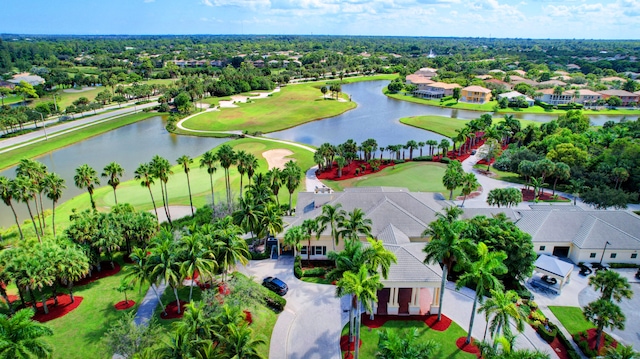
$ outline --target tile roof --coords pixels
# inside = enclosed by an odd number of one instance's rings
[[[626,97],[630,96],[635,97],[639,96],[635,94],[624,90],[620,90],[612,89],[613,90],[609,90],[597,91],[601,94],[611,96]]]
[[[462,90],[474,92],[489,93],[491,93],[491,90],[488,89],[481,86],[474,85],[472,86],[468,86],[463,88]]]

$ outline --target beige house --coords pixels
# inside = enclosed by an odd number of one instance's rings
[[[425,90],[427,87],[435,82],[424,76],[415,74],[411,74],[406,76],[406,83],[408,84],[412,84],[417,86],[417,90]]]
[[[422,90],[418,90],[414,92],[414,96],[423,98],[434,99],[439,99],[444,97],[453,95],[453,89],[463,87],[458,84],[454,84],[438,82],[433,82],[433,83],[425,85],[425,88]]]
[[[622,106],[635,106],[639,101],[640,96],[634,93],[629,92],[624,90],[604,90],[599,92],[605,100],[613,96],[619,97],[622,101]]]
[[[480,86],[470,86],[462,88],[460,95],[460,102],[483,104],[491,100],[491,90]]]

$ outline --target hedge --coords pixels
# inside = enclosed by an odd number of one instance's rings
[[[300,256],[296,256],[294,260],[294,276],[299,279],[301,279],[303,276],[303,272],[301,266],[301,258]]]
[[[550,343],[554,340],[557,335],[558,331],[558,329],[553,323],[549,322],[547,324],[550,330],[551,331],[547,331],[545,327],[545,324],[542,323],[536,326],[536,330],[541,337],[548,343]]]
[[[428,162],[433,161],[433,157],[431,156],[418,156],[413,158],[413,161],[426,161]]]
[[[440,160],[441,163],[449,164],[451,161],[451,159],[447,157],[442,157]]]
[[[252,260],[262,260],[270,258],[270,256],[268,253],[264,252],[257,252],[251,251],[249,252]]]
[[[636,264],[630,263],[608,263],[608,265],[612,268],[638,268],[640,267]]]
[[[400,164],[405,163],[405,160],[401,159],[397,159],[393,161],[395,165],[396,164]]]
[[[305,277],[321,277],[325,275],[326,274],[326,270],[323,268],[311,268],[313,269],[305,270],[303,271],[302,276]]]
[[[265,288],[265,292],[264,290],[265,295],[264,299],[267,306],[272,309],[276,312],[282,312],[286,304],[286,299],[273,292],[272,292]]]

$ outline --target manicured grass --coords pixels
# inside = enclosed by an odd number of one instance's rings
[[[585,331],[589,329],[595,328],[595,326],[584,318],[583,312],[580,307],[558,306],[549,306],[549,308],[569,333],[573,335],[574,334]]]
[[[323,100],[318,84],[302,84],[304,85],[288,86],[283,88],[268,98],[256,100],[251,103],[242,103],[236,108],[225,108],[220,111],[202,113],[184,122],[183,126],[190,129],[219,131],[238,130],[246,130],[250,132],[259,131],[265,133],[281,130],[292,127],[311,121],[334,116],[356,107],[354,102],[343,102],[332,100]]]
[[[19,148],[3,153],[0,157],[0,170],[9,167],[17,163],[23,158],[32,158],[89,138],[109,131],[114,129],[158,115],[157,113],[138,113],[117,118],[112,120],[89,126],[79,130],[57,136],[49,135],[49,140],[40,142]]]
[[[23,99],[21,96],[17,95],[8,95],[8,96],[0,100],[0,107],[4,102],[4,105],[8,105],[16,103],[23,101]]]
[[[404,124],[433,132],[449,138],[455,137],[457,135],[456,130],[462,129],[469,120],[465,120],[452,118],[441,116],[426,115],[424,116],[416,116],[401,118],[399,121]]]
[[[501,171],[491,166],[489,171],[494,174],[493,178],[499,180],[520,184],[525,184],[525,180],[521,178],[518,174],[510,172]],[[473,167],[483,171],[487,171],[487,164],[477,164]]]
[[[303,172],[314,165],[313,160],[313,153],[295,146],[281,143],[246,138],[227,142],[235,151],[242,150],[254,154],[258,160],[259,166],[256,173],[265,173],[268,169],[267,161],[261,154],[272,149],[288,149],[294,153],[287,158],[293,159],[301,167]],[[121,183],[117,190],[119,203],[130,203],[138,210],[152,210],[151,199],[147,188],[141,186],[138,180],[131,180]],[[209,176],[205,169],[198,166],[200,157],[196,157],[191,167],[190,178],[194,206],[200,207],[210,202],[211,197]],[[173,174],[167,184],[170,204],[175,205],[189,205],[188,189],[185,175],[181,166],[175,164],[172,168]],[[74,207],[79,210],[87,208],[90,203],[88,194],[84,193],[66,202],[58,207],[56,218],[57,227],[64,228],[68,223],[68,217]],[[95,189],[94,196],[98,208],[105,211],[115,205],[112,189],[109,185]],[[218,169],[213,176],[216,202],[224,201],[226,188],[224,182],[224,170],[217,164]],[[240,177],[235,166],[231,166],[230,173],[232,195],[236,198],[239,194]],[[159,184],[155,183],[152,188],[158,210],[162,211],[162,202]],[[281,204],[288,203],[289,193],[283,185],[278,196]],[[298,189],[294,192],[292,201],[295,206],[298,191],[307,189],[303,178]],[[177,153],[174,158],[167,158],[171,163],[175,163],[175,159],[182,154]],[[248,185],[246,174],[243,180],[243,185]]]
[[[74,287],[74,295],[83,297],[83,301],[79,307],[65,316],[46,323],[53,329],[54,335],[48,339],[54,348],[54,358],[81,359],[95,357],[106,358],[98,353],[105,353],[101,343],[101,339],[105,332],[109,329],[110,325],[123,316],[127,312],[136,311],[149,286],[144,286],[140,292],[137,288],[127,293],[128,299],[136,301],[136,305],[124,311],[117,311],[113,306],[118,302],[124,300],[124,295],[115,290],[126,273],[126,266],[120,272],[115,275],[107,277],[81,287]]]
[[[345,188],[354,187],[388,186],[395,187],[407,187],[410,191],[431,192],[438,192],[443,193],[447,191],[442,182],[442,178],[446,169],[446,165],[440,163],[426,162],[407,162],[409,163],[400,164],[386,168],[378,172],[342,181],[323,181],[330,187],[336,191],[341,191]]]
[[[331,285],[332,283],[328,280],[324,278],[318,277],[304,277],[300,279],[305,282],[319,284]]]
[[[456,340],[461,337],[468,335],[458,324],[452,322],[449,328],[444,332],[433,330],[427,326],[424,322],[416,321],[388,321],[382,327],[369,330],[366,326],[361,327],[361,339],[363,343],[360,349],[360,356],[363,358],[375,358],[379,339],[378,332],[388,329],[400,333],[407,333],[414,328],[418,328],[420,334],[418,341],[422,341],[433,340],[440,344],[440,351],[433,356],[435,358],[460,359],[476,359],[475,355],[464,352],[456,346]],[[348,324],[342,329],[342,335],[347,335],[349,328]],[[400,334],[401,339],[406,335]]]

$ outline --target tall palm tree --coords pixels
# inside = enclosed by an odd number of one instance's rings
[[[303,175],[302,171],[298,165],[292,160],[291,160],[285,164],[284,173],[284,182],[287,189],[289,193],[289,214],[291,214],[292,208],[292,197],[293,193],[297,188],[300,184]]]
[[[624,330],[626,318],[619,306],[609,300],[603,299],[599,299],[588,304],[584,309],[584,317],[596,325],[596,339],[595,350],[599,351],[603,329],[606,327]]]
[[[236,154],[236,162],[237,170],[240,175],[240,197],[242,197],[243,193],[243,181],[244,175],[247,171],[247,164],[249,160],[249,153],[243,150],[239,150]]]
[[[260,221],[260,225],[267,230],[267,236],[275,236],[284,230],[284,224],[282,218],[282,212],[279,206],[274,203],[268,203],[264,208],[262,212],[262,217]]]
[[[614,271],[598,271],[595,275],[589,278],[589,285],[593,287],[596,290],[601,292],[601,299],[609,301],[614,300],[619,303],[624,298],[630,299],[633,295],[633,292],[627,278],[623,277],[618,273]]]
[[[138,166],[134,173],[134,178],[137,180],[142,180],[141,186],[148,188],[151,198],[156,218],[158,218],[158,214],[153,195],[151,188],[151,185],[154,184],[154,180],[151,168],[149,164],[143,163]]]
[[[240,228],[234,225],[228,225],[216,230],[213,235],[215,256],[219,265],[223,268],[222,275],[223,282],[226,281],[226,273],[239,262],[243,265],[246,265],[250,256],[247,244],[240,236],[242,232]]]
[[[215,166],[217,159],[216,155],[211,151],[206,151],[200,159],[200,168],[206,167],[208,173],[210,178],[210,183],[212,199],[212,206],[215,207],[214,189],[213,180],[213,175],[217,169]]]
[[[105,166],[102,173],[101,172],[101,177],[109,178],[108,179],[107,183],[113,188],[115,204],[118,204],[116,192],[116,188],[120,183],[120,179],[124,174],[124,170],[121,165],[116,162],[111,162]]]
[[[190,205],[192,216],[194,215],[194,210],[193,206],[191,190],[189,174],[190,170],[190,164],[192,164],[194,160],[187,155],[183,155],[177,159],[177,163],[182,166],[184,172],[187,178],[188,190],[189,193]]]
[[[180,287],[184,278],[180,270],[180,262],[176,248],[176,243],[171,232],[161,232],[161,236],[150,246],[151,258],[149,261],[151,266],[150,272],[150,276],[155,283],[163,281],[172,288],[176,300],[177,312],[181,314],[180,302],[178,294],[178,287]]]
[[[259,236],[262,231],[257,230],[260,219],[262,216],[260,204],[255,201],[253,196],[248,195],[243,198],[240,198],[238,204],[238,209],[232,213],[233,223],[236,225],[241,227],[245,232],[249,232],[253,239],[254,235]]]
[[[616,348],[609,348],[605,356],[606,359],[639,359],[640,355],[639,353],[635,351],[632,345],[624,345],[619,343]]]
[[[22,309],[11,317],[0,313],[0,358],[5,359],[18,359],[47,358],[51,356],[53,349],[50,343],[42,338],[53,335],[53,331],[47,326],[31,319],[34,314],[33,309]]]
[[[475,175],[475,174],[470,172],[463,175],[462,180],[462,189],[461,191],[464,196],[463,201],[461,205],[463,207],[466,200],[467,196],[477,189],[480,186]]]
[[[245,166],[248,179],[248,183],[249,187],[251,185],[251,181],[254,176],[255,172],[259,166],[259,163],[257,159],[254,154],[250,153],[247,153],[247,156],[245,160]]]
[[[13,181],[4,176],[0,176],[0,197],[5,204],[11,208],[21,239],[24,239],[24,237],[18,218],[17,214],[13,205],[12,201],[15,197],[15,186]]]
[[[232,165],[236,163],[236,154],[231,146],[227,144],[222,144],[218,150],[216,156],[222,167],[224,167],[227,202],[228,207],[231,208],[232,204],[230,180],[230,174],[229,170]]]
[[[456,262],[465,263],[468,259],[466,249],[472,246],[471,241],[461,238],[460,236],[465,227],[465,222],[458,220],[463,211],[457,207],[452,206],[445,209],[445,214],[437,213],[437,219],[429,224],[429,227],[424,230],[422,235],[432,237],[423,250],[426,254],[424,262],[429,264],[436,263],[443,263],[443,273],[441,282],[439,303],[438,322],[441,318],[443,300],[448,274]]]
[[[289,228],[285,234],[283,244],[294,247],[294,256],[298,255],[301,250],[302,246],[302,240],[304,240],[306,234],[301,226],[294,226]],[[328,257],[330,257],[335,252],[331,252]]]
[[[150,257],[150,251],[149,254],[143,249],[139,247],[134,247],[129,257],[134,263],[126,268],[127,271],[124,278],[134,285],[137,284],[141,290],[145,283],[149,283],[151,288],[156,296],[162,308],[164,314],[166,315],[166,308],[162,302],[159,294],[156,289],[156,284],[151,272]]]
[[[63,191],[66,187],[65,180],[55,173],[47,173],[44,179],[44,187],[46,195],[52,202],[52,222],[53,236],[56,237],[55,216],[56,204],[62,196]]]
[[[340,229],[338,232],[341,237],[354,241],[358,241],[359,235],[370,236],[371,234],[371,227],[372,223],[371,219],[363,217],[366,215],[360,208],[356,208],[352,211],[347,213],[347,215],[343,221],[339,222]]]
[[[218,264],[212,259],[208,258],[208,253],[204,245],[201,233],[195,233],[195,234],[184,236],[181,239],[179,251],[178,255],[181,261],[180,265],[180,269],[182,276],[191,278],[191,283],[189,293],[189,303],[192,299],[193,288],[195,285],[195,272],[199,273],[203,278],[212,276],[212,274]]]
[[[41,241],[40,235],[35,221],[33,215],[29,202],[30,200],[35,199],[34,186],[32,182],[29,178],[22,176],[18,176],[14,179],[13,184],[14,190],[13,194],[17,200],[26,204],[34,229],[36,235],[39,241]]]
[[[86,188],[90,196],[91,205],[94,210],[96,207],[95,202],[93,196],[94,186],[100,184],[99,179],[95,170],[87,164],[84,164],[77,168],[76,169],[76,173],[74,177],[74,182],[76,186],[81,189]]]
[[[508,256],[502,251],[496,252],[489,252],[487,245],[481,242],[477,246],[477,260],[469,264],[463,274],[459,278],[456,287],[458,289],[468,284],[476,283],[476,294],[474,300],[467,338],[465,343],[469,344],[471,340],[472,330],[475,318],[477,303],[487,290],[496,289],[502,289],[502,285],[496,276],[507,272],[507,268],[503,262]]]
[[[506,337],[512,336],[510,322],[512,318],[516,325],[516,330],[520,332],[524,331],[525,318],[528,316],[521,307],[516,304],[520,298],[514,290],[504,291],[490,290],[491,295],[483,304],[479,309],[479,312],[485,312],[487,319],[493,316],[490,322],[490,330],[491,336],[502,335]]]
[[[313,233],[319,233],[319,227],[318,223],[316,219],[305,219],[301,226],[305,233],[304,238],[308,241],[307,250],[307,261],[310,265],[311,244],[311,240]]]
[[[171,170],[171,166],[168,160],[156,154],[152,159],[150,166],[153,177],[158,179],[161,181],[160,185],[164,208],[167,219],[170,225],[172,224],[169,207],[169,202],[167,190],[167,183],[169,179],[169,176],[173,174],[173,171]]]
[[[42,198],[43,186],[43,179],[48,170],[45,165],[37,161],[29,159],[21,159],[16,169],[16,174],[19,176],[23,176],[28,178],[32,181],[34,194],[35,215],[38,220],[38,224],[40,227],[40,233],[44,235],[43,229],[45,225],[43,215],[44,210]],[[39,198],[39,204],[37,199],[37,198]]]
[[[324,231],[328,225],[331,229],[331,233],[333,250],[334,252],[339,242],[339,235],[338,228],[339,224],[344,220],[346,212],[340,209],[342,205],[339,203],[333,206],[329,204],[327,204],[322,207],[322,214],[318,218],[318,222],[320,226],[320,232]]]
[[[279,191],[282,186],[283,178],[283,171],[277,167],[273,167],[275,168],[270,169],[267,173],[268,184],[276,199],[278,206],[280,206],[279,197]]]
[[[354,358],[358,359],[359,355],[360,327],[362,306],[369,312],[373,311],[372,303],[377,302],[377,291],[384,287],[380,281],[380,275],[376,274],[371,275],[366,265],[361,265],[357,272],[353,272],[349,271],[345,272],[343,278],[339,280],[336,286],[336,296],[341,297],[345,295],[353,295],[353,300],[352,305],[356,307],[355,310],[358,315],[356,316],[355,337],[355,354]]]

